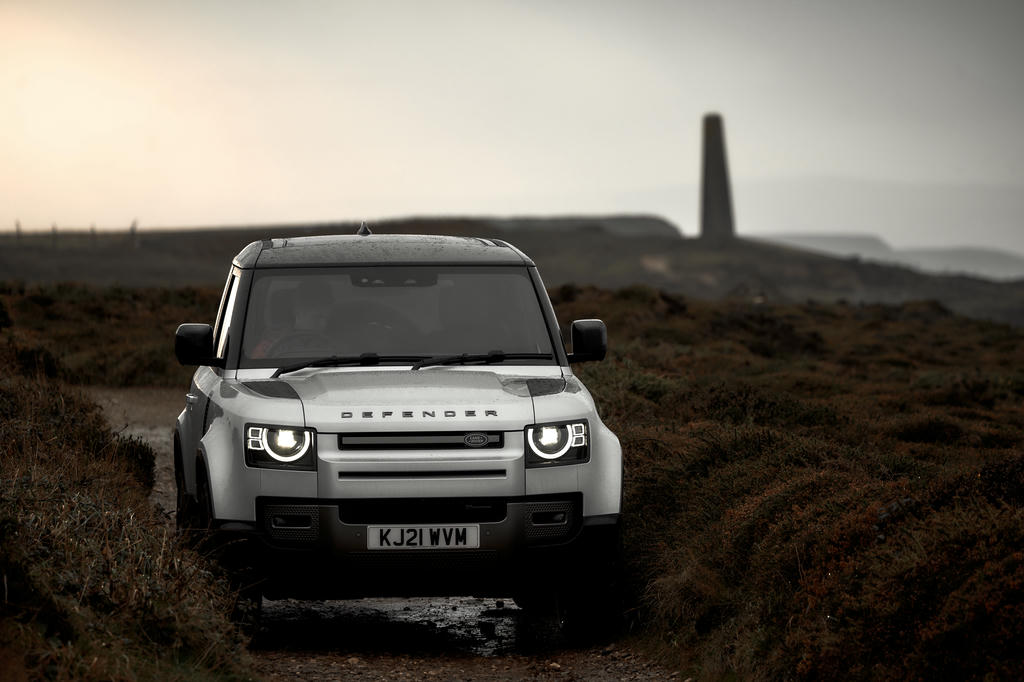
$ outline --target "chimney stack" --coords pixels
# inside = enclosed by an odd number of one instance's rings
[[[701,228],[700,237],[703,241],[714,244],[724,244],[732,242],[735,236],[730,183],[725,147],[724,128],[721,116],[717,114],[707,114],[703,120],[703,157],[701,199]]]

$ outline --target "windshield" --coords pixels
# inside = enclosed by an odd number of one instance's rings
[[[556,358],[534,286],[526,267],[405,266],[377,266],[369,269],[353,267],[255,270],[248,304],[239,366],[243,368],[272,367],[330,356],[357,356],[368,353],[384,356],[414,356],[429,357],[451,354],[485,354],[496,349],[508,354],[551,354],[551,359],[509,360],[534,364],[554,364]]]

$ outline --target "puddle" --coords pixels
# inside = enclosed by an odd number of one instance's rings
[[[533,654],[551,650],[563,644],[553,617],[539,618],[518,609],[510,599],[503,600],[461,597],[441,598],[400,598],[329,601],[264,600],[261,624],[253,637],[251,649],[332,652],[339,653],[357,651],[363,654],[404,654],[422,656],[457,653],[484,657],[505,655],[510,653]]]

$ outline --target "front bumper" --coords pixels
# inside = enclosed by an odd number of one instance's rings
[[[245,567],[268,598],[349,598],[369,596],[423,596],[446,595],[500,596],[554,586],[545,582],[570,580],[617,542],[618,514],[584,518],[581,493],[501,498],[322,500],[257,497],[257,523],[225,523],[218,531],[235,564]],[[401,525],[406,524],[479,524],[479,549],[367,550],[368,525]]]

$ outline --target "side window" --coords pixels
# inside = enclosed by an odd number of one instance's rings
[[[215,358],[224,359],[230,332],[230,327],[238,288],[237,284],[239,279],[236,274],[232,274],[227,282],[215,328]]]

